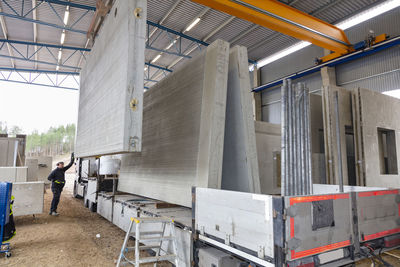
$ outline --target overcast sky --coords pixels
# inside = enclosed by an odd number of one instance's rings
[[[77,121],[78,98],[79,94],[77,91],[40,86],[0,81],[0,121],[6,122],[9,129],[14,125],[21,127],[26,135],[36,129],[40,132],[45,132],[51,127],[69,124]]]

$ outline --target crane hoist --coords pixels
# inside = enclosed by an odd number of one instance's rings
[[[317,60],[317,64],[322,63],[373,45],[386,40],[388,36],[384,34],[375,37],[370,35],[366,40],[353,45],[349,41],[344,31],[337,27],[294,8],[274,0],[192,0],[192,1],[214,9],[251,22],[295,38],[309,42],[313,44],[331,51],[332,53]]]

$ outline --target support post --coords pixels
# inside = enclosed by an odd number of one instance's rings
[[[262,93],[260,92],[252,92],[253,98],[253,110],[254,120],[259,121],[263,120],[262,119]],[[255,66],[255,67],[252,73],[251,71],[252,76],[253,88],[257,87],[260,85],[261,81],[261,70],[259,69]]]

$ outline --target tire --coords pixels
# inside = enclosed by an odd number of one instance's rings
[[[10,258],[12,256],[11,252],[6,252],[5,255],[6,258]]]
[[[94,203],[90,201],[88,201],[89,203],[89,210],[92,212],[96,212],[97,210],[97,203]]]

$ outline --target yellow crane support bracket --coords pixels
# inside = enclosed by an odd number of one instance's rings
[[[337,53],[342,54],[346,54],[354,50],[349,42],[344,32],[340,29],[330,24],[301,11],[274,0],[191,0],[214,9],[254,23],[271,29],[278,32],[303,40]]]

